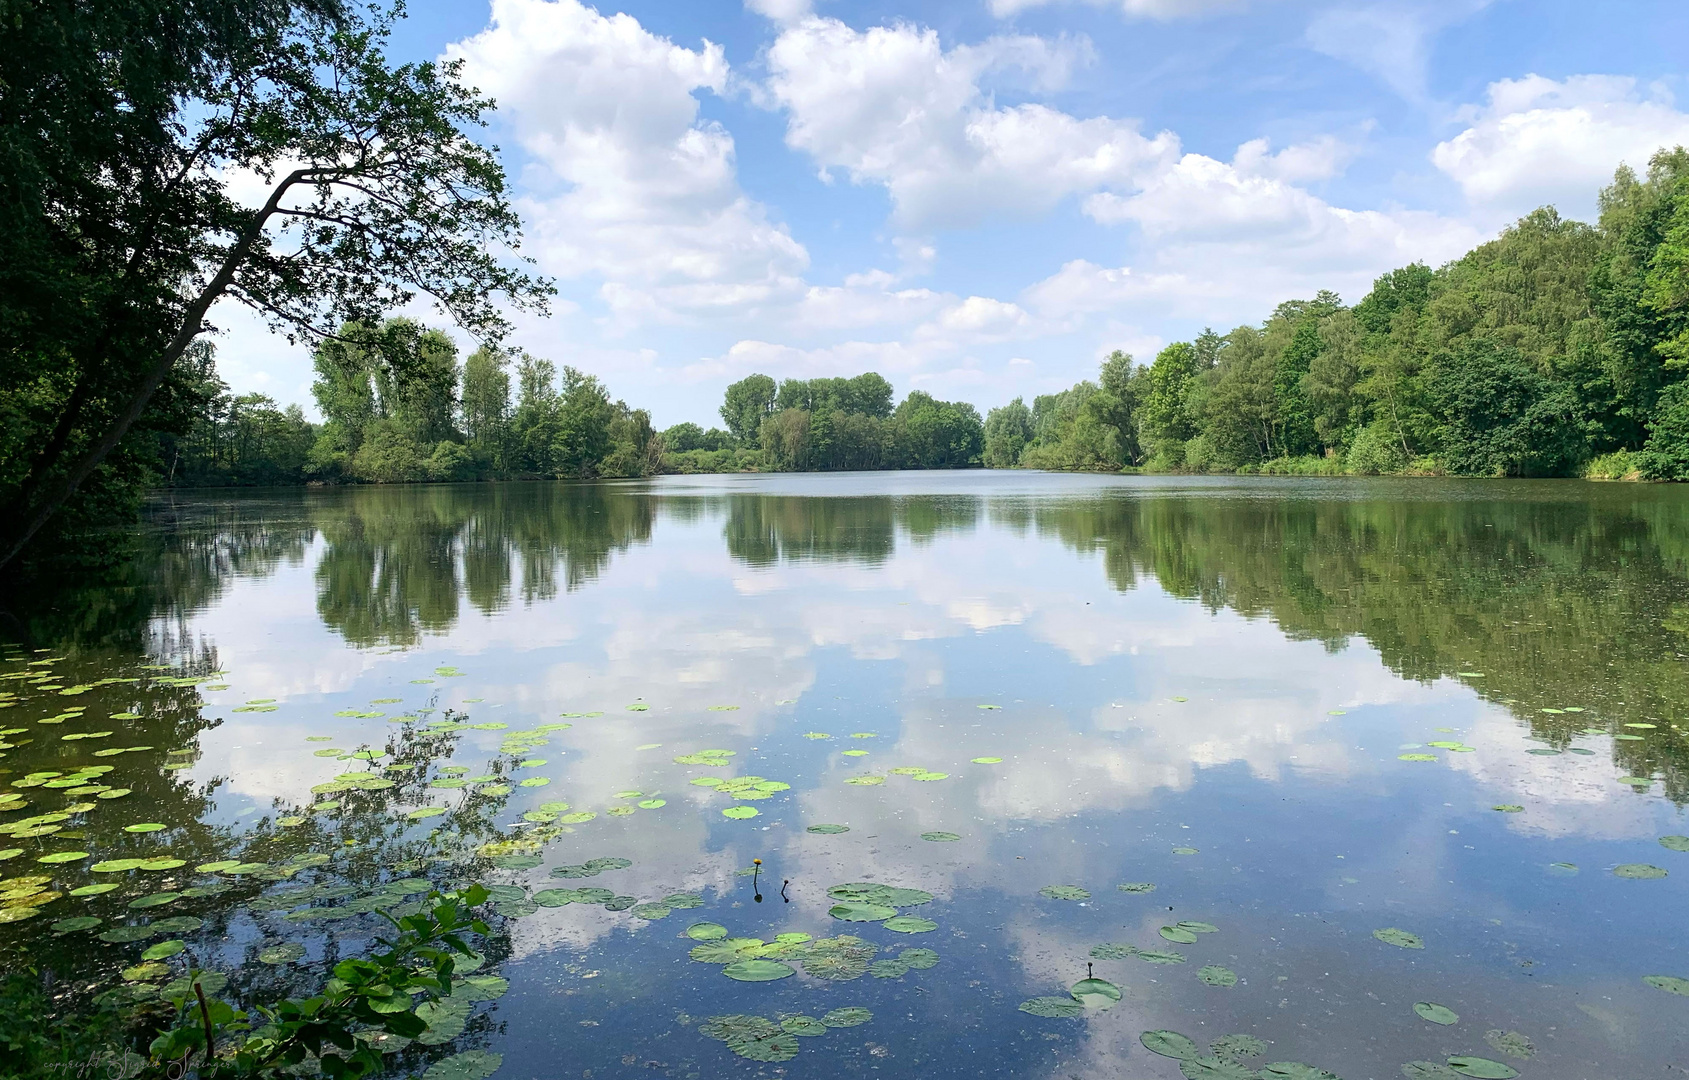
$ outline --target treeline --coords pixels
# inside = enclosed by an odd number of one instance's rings
[[[1600,198],[1600,220],[1592,227],[1541,208],[1462,258],[1435,270],[1418,263],[1389,272],[1353,307],[1331,292],[1281,304],[1264,322],[1169,345],[1145,366],[1118,350],[1104,361],[1097,380],[990,410],[983,423],[973,406],[914,391],[894,406],[892,385],[877,374],[779,382],[757,373],[726,388],[719,429],[684,423],[656,433],[646,412],[614,400],[595,377],[527,355],[480,349],[461,364],[448,336],[399,318],[374,328],[351,326],[316,349],[314,395],[324,420],[320,426],[260,395],[233,397],[215,377],[208,347],[189,352],[174,407],[197,409],[185,435],[165,435],[164,472],[176,484],[273,484],[313,480],[383,482],[551,477],[639,477],[661,472],[787,471],[1017,467],[1074,470],[1689,478],[1689,150],[1656,154],[1644,177],[1622,167]]]
[[[870,372],[851,378],[788,379],[778,384],[768,375],[754,374],[727,387],[719,413],[727,427],[705,429],[688,422],[664,430],[664,471],[689,473],[755,470],[790,471],[967,468],[981,464],[983,426],[976,408],[965,402],[943,402],[922,391],[913,391],[893,408],[893,387],[882,376]]]
[[[460,364],[455,343],[444,333],[398,317],[375,327],[348,326],[315,349],[313,394],[324,422],[312,425],[296,405],[281,410],[271,397],[255,394],[234,397],[215,374],[209,347],[202,346],[183,359],[190,376],[182,380],[198,405],[184,433],[164,436],[165,482],[186,486],[287,484],[313,481],[386,483],[483,479],[639,477],[659,470],[662,445],[646,412],[613,399],[598,378],[524,353],[512,355],[493,348],[480,348]]]
[[[1104,363],[1100,381],[992,410],[986,420],[984,461],[992,466],[1300,473],[1438,473],[1483,476],[1579,476],[1689,479],[1689,211],[1689,154],[1682,147],[1655,155],[1644,178],[1623,167],[1601,195],[1599,222],[1589,227],[1542,208],[1455,262],[1436,270],[1417,263],[1383,275],[1361,302],[1349,308],[1332,292],[1280,305],[1264,323],[1169,345],[1145,368],[1117,353]]]

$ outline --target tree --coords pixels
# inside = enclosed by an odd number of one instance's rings
[[[757,446],[759,435],[764,420],[773,414],[776,395],[776,383],[770,376],[753,374],[729,386],[719,413],[732,436],[747,446]]]
[[[509,357],[495,346],[484,346],[469,355],[464,365],[462,395],[462,411],[464,431],[473,456],[496,474],[501,474],[508,468],[510,419],[511,413]]]
[[[574,478],[591,478],[599,475],[601,464],[610,451],[612,442],[611,425],[617,414],[617,407],[612,404],[607,391],[598,379],[571,366],[565,366],[562,375],[562,391],[557,400],[557,427],[553,440],[553,462],[557,475]],[[651,434],[648,414],[641,412],[644,435],[637,449],[642,454]]]
[[[490,103],[459,83],[456,63],[391,65],[382,50],[401,9],[367,15],[334,0],[107,0],[17,6],[0,49],[0,191],[0,325],[7,328],[1,389],[7,417],[26,421],[25,452],[0,475],[6,535],[0,546],[0,566],[12,561],[137,429],[190,343],[210,329],[206,315],[221,298],[244,303],[290,337],[322,342],[348,322],[374,326],[381,315],[424,293],[475,335],[495,340],[506,326],[493,297],[502,294],[515,305],[543,307],[549,289],[507,258],[518,242],[518,219],[506,201],[503,173],[492,151],[470,140]],[[257,206],[242,205],[231,192],[235,178],[261,177],[269,191]]]
[[[517,367],[519,391],[511,426],[517,470],[530,475],[548,476],[554,473],[555,450],[560,424],[560,401],[555,387],[556,369],[552,362],[523,353]]]
[[[1168,463],[1176,466],[1182,459],[1182,444],[1199,433],[1196,418],[1191,414],[1189,396],[1198,372],[1197,350],[1190,343],[1176,342],[1160,350],[1148,370],[1148,379],[1141,410],[1143,436],[1152,454],[1169,454],[1172,459]]]
[[[1019,396],[1006,405],[991,409],[988,413],[983,426],[983,463],[988,468],[1011,468],[1019,464],[1023,449],[1035,438],[1032,413]]]

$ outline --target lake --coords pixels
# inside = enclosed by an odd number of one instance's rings
[[[393,1061],[412,1071],[467,1048],[503,1055],[496,1079],[720,1076],[1158,1078],[1612,1077],[1658,1075],[1689,1062],[1689,820],[1689,489],[1575,482],[1123,477],[954,472],[661,478],[655,482],[351,488],[178,495],[153,507],[128,585],[70,591],[1,625],[0,960],[143,1005],[190,961],[228,977],[222,996],[256,1001],[316,989],[326,960],[355,954],[427,886],[500,885],[477,990]],[[139,968],[142,950],[167,939],[187,944],[179,957]]]

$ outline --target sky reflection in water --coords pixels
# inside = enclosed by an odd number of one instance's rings
[[[706,904],[650,922],[580,903],[511,920],[510,993],[492,1007],[502,1077],[672,1075],[1176,1077],[1179,1062],[1146,1051],[1139,1034],[1165,1027],[1203,1042],[1241,1032],[1269,1044],[1249,1065],[1298,1060],[1350,1079],[1401,1075],[1400,1063],[1466,1054],[1511,1062],[1526,1077],[1638,1076],[1685,1059],[1686,1001],[1643,984],[1645,974],[1689,975],[1681,917],[1689,858],[1656,840],[1689,829],[1677,808],[1689,791],[1682,736],[1689,502],[1676,490],[1578,484],[1114,479],[1003,474],[671,478],[643,486],[502,485],[213,496],[160,512],[162,607],[147,631],[154,651],[213,650],[231,688],[208,692],[191,783],[224,778],[202,820],[236,828],[344,770],[305,738],[380,745],[394,729],[385,718],[334,718],[336,710],[446,707],[521,730],[583,712],[536,754],[551,785],[514,793],[500,820],[556,799],[600,815],[547,846],[541,868],[491,878],[557,888],[549,867],[613,855],[634,863],[591,882],[646,901],[690,889]],[[742,936],[855,933],[883,949],[934,948],[940,963],[895,979],[737,983],[689,957],[685,926],[702,918]],[[720,1013],[815,1016],[849,1005],[872,1009],[872,1022],[811,1039],[783,1066],[744,1061],[696,1031],[700,1019]],[[828,886],[857,880],[926,889],[937,931],[905,935],[829,918]],[[1084,979],[1088,962],[1123,991],[1119,1005],[1078,1019],[1037,1018],[1016,1006]],[[790,783],[743,821],[722,816],[731,799],[689,780],[748,774]],[[461,731],[455,761],[475,768],[497,756],[501,730]],[[1182,965],[1090,957],[1106,941],[1185,954]],[[1485,1040],[1486,1031],[1528,1035],[1536,1056],[1510,1059]],[[1218,926],[1192,944],[1171,944],[1157,931],[1185,919]],[[736,751],[725,770],[674,762],[706,747]],[[1624,880],[1610,871],[1629,862],[1666,867],[1666,880]],[[1461,1021],[1434,1026],[1414,1014],[1416,1000],[1445,1004]],[[1395,949],[1372,935],[1393,926],[1419,936],[1424,949]],[[1197,971],[1212,964],[1237,973],[1235,987],[1205,986]],[[666,805],[610,817],[631,790]],[[737,871],[762,858],[761,904]],[[1047,885],[1082,886],[1088,901],[1047,899]],[[267,697],[278,711],[235,715],[230,707]],[[949,774],[928,782],[889,772],[905,765]],[[815,823],[848,824],[848,834],[807,834]],[[1617,777],[1657,778],[1640,792]]]

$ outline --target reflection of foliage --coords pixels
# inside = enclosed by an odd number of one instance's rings
[[[1616,743],[1617,762],[1634,776],[1662,772],[1673,800],[1689,801],[1689,744],[1660,721],[1681,714],[1689,698],[1677,609],[1689,605],[1689,507],[1666,490],[1576,491],[1577,498],[1522,500],[1517,488],[1495,489],[1496,501],[1480,501],[1482,489],[1462,487],[1468,498],[1434,502],[1407,498],[1415,489],[1391,487],[1377,500],[1156,497],[1056,504],[1027,511],[1037,527],[1082,550],[1101,550],[1110,580],[1123,591],[1149,573],[1170,593],[1253,617],[1270,617],[1291,638],[1321,641],[1334,651],[1358,635],[1378,649],[1387,665],[1404,677],[1425,680],[1481,672],[1471,683],[1483,696],[1514,708],[1541,738],[1561,747],[1581,728],[1628,722],[1661,723],[1646,739]],[[1538,710],[1572,705],[1588,709],[1584,713],[1546,714]]]
[[[925,543],[941,533],[971,529],[979,519],[982,503],[974,497],[882,497],[822,498],[779,496],[731,496],[726,499],[728,516],[724,531],[729,554],[755,567],[771,566],[782,561],[850,561],[869,566],[881,565],[894,553],[896,533],[901,528],[915,543]]]

